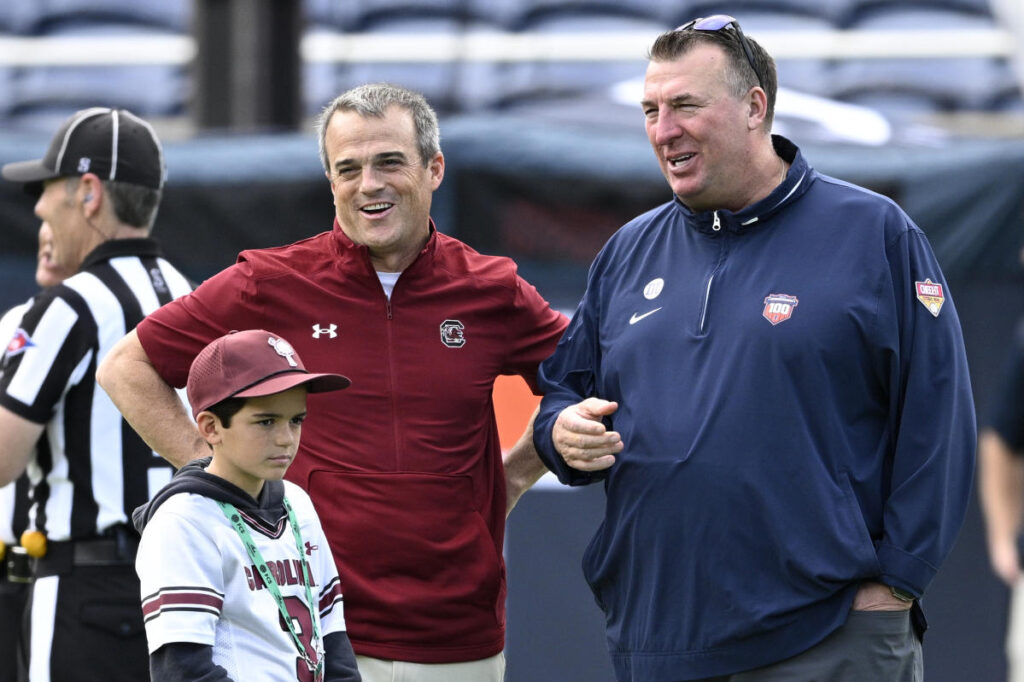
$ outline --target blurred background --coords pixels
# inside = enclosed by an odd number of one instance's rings
[[[283,244],[329,229],[334,211],[317,153],[312,119],[335,94],[362,82],[388,80],[422,91],[438,111],[448,168],[432,210],[439,227],[486,253],[508,255],[554,305],[570,313],[582,293],[587,266],[605,240],[622,222],[670,198],[644,135],[639,103],[647,48],[658,33],[698,16],[731,13],[777,60],[781,86],[774,130],[794,140],[817,169],[894,197],[926,232],[942,264],[964,327],[978,411],[983,419],[1016,319],[1024,313],[1024,97],[1024,2],[1018,0],[320,0],[5,0],[0,5],[0,163],[41,157],[58,124],[77,109],[95,105],[125,107],[153,122],[165,144],[169,180],[154,232],[170,258],[198,282],[233,262],[238,250]],[[599,612],[582,581],[579,558],[602,512],[602,489],[566,490],[545,481],[525,496],[510,520],[506,553],[509,571],[508,681],[513,682],[603,682],[612,680]],[[924,600],[932,627],[925,641],[926,671],[931,682],[1004,680],[1003,644],[1008,593],[989,571],[980,513],[975,499],[957,546]],[[0,310],[32,296],[37,223],[30,198],[16,186],[0,181]],[[501,399],[518,403],[508,419],[525,418],[522,392],[511,386]]]

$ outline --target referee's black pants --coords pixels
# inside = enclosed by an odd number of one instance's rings
[[[136,682],[149,679],[148,653],[141,609],[140,584],[132,564],[112,566],[75,566],[68,573],[37,578],[31,586],[21,636],[21,656],[19,678],[22,682],[93,680],[108,682]]]
[[[9,582],[0,570],[0,680],[17,680],[18,638],[20,632],[29,586],[23,583]]]

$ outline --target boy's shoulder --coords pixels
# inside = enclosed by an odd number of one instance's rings
[[[201,494],[184,491],[168,496],[153,513],[150,524],[160,518],[168,519],[173,516],[208,519],[215,512],[221,515],[216,502],[212,499]]]
[[[300,506],[305,509],[313,510],[312,502],[308,494],[298,485],[287,480],[282,480],[284,487],[284,495],[297,512]]]

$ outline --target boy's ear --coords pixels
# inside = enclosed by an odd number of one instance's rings
[[[211,446],[220,443],[222,439],[221,432],[221,425],[220,421],[212,412],[206,411],[202,411],[196,417],[197,427],[201,435]]]

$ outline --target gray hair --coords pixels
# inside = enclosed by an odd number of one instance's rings
[[[342,93],[323,109],[317,120],[317,127],[319,143],[319,152],[324,169],[330,174],[330,162],[328,158],[325,144],[327,127],[334,114],[339,111],[352,111],[363,117],[373,117],[383,118],[390,106],[399,106],[411,113],[416,131],[417,143],[423,166],[426,167],[431,159],[440,151],[440,134],[436,113],[420,93],[389,83],[373,83],[359,86]]]
[[[153,226],[162,196],[162,190],[155,189],[137,184],[118,181],[101,180],[103,186],[110,199],[116,218],[123,224],[149,231]],[[67,176],[66,192],[73,193],[77,188],[82,176]]]

